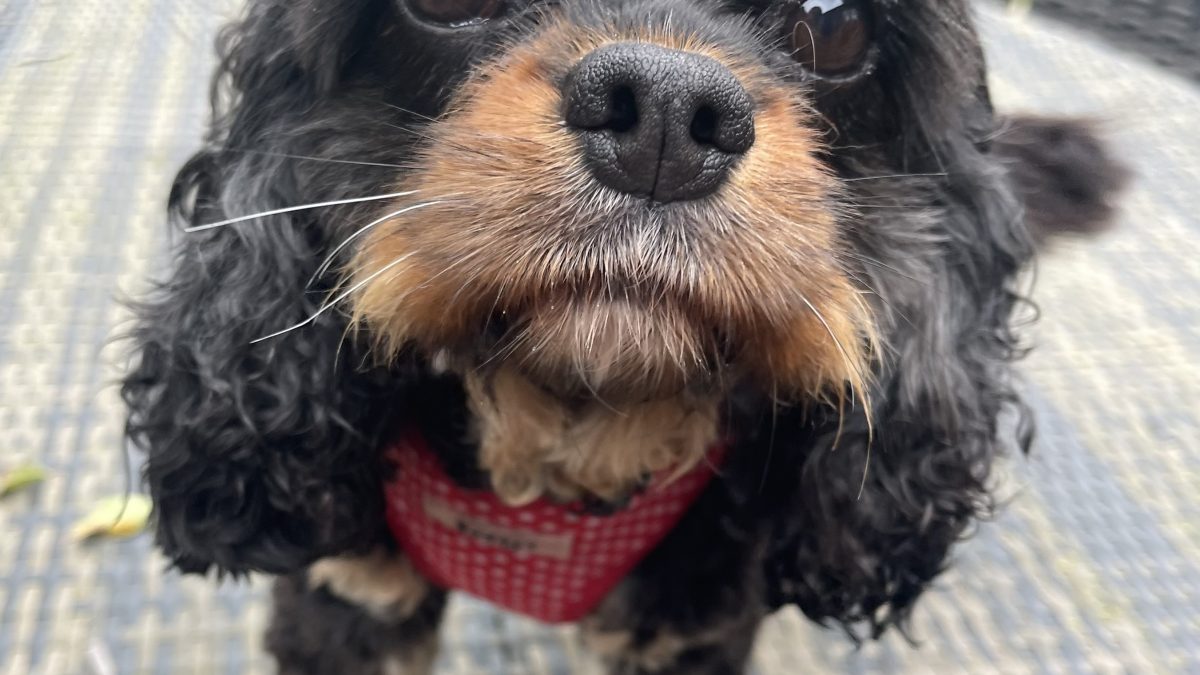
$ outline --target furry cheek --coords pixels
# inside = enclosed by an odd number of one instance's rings
[[[851,278],[842,270],[836,185],[814,154],[820,146],[806,104],[757,65],[744,63],[690,40],[664,35],[630,35],[625,39],[654,41],[669,48],[695,50],[719,60],[740,79],[756,103],[756,142],[715,196],[658,206],[595,184],[581,160],[579,142],[562,120],[561,75],[591,50],[613,40],[552,24],[543,34],[483,68],[461,89],[447,114],[428,128],[430,140],[400,184],[414,196],[389,206],[357,251],[349,271],[356,323],[370,330],[378,353],[387,357],[413,344],[425,352],[447,352],[465,368],[502,360],[544,385],[641,400],[727,380],[727,374],[755,378],[783,397],[812,399],[841,398],[848,385],[862,392],[868,375],[871,319]]]

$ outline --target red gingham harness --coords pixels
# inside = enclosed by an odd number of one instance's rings
[[[396,478],[386,486],[387,518],[393,534],[418,571],[437,586],[463,591],[515,612],[547,622],[573,622],[585,617],[674,527],[712,479],[725,450],[719,446],[710,451],[708,461],[671,482],[660,476],[624,509],[612,515],[599,516],[582,513],[578,504],[558,504],[542,499],[522,507],[505,506],[492,492],[462,489],[453,483],[419,434],[411,431],[394,446],[389,455],[397,467]]]

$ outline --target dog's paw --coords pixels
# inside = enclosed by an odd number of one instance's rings
[[[594,625],[582,627],[582,639],[584,646],[607,663],[610,675],[735,675],[744,673],[754,639],[756,623],[715,626],[703,631],[691,633],[681,633],[667,627],[655,630],[637,629],[605,629]]]
[[[605,628],[594,622],[586,622],[581,627],[581,639],[587,649],[614,667],[616,673],[664,673],[675,667],[681,654],[700,643],[687,638],[668,629],[656,630],[622,629]]]
[[[626,582],[605,600],[595,612],[580,623],[580,639],[586,649],[602,659],[614,675],[663,675],[742,672],[761,614],[749,609],[754,603],[746,603],[744,611],[726,607],[722,610],[714,605],[709,612],[684,611],[679,620],[673,620],[655,609],[662,609],[645,587]]]
[[[430,592],[430,585],[413,567],[410,560],[402,554],[386,552],[380,549],[364,556],[340,556],[321,559],[308,569],[308,584],[314,588],[323,587],[338,598],[360,607],[377,618],[385,620],[403,619],[413,615]]]

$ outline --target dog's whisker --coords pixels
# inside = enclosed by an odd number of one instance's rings
[[[591,395],[593,399],[603,407],[620,416],[622,413],[608,402],[596,389],[593,384],[587,367],[581,354],[577,353],[572,356],[573,366],[580,381],[584,387]],[[597,318],[594,314],[590,322],[589,335],[585,342],[590,350],[596,329]]]
[[[846,266],[838,265],[839,271],[850,279],[856,282],[862,287],[861,292],[878,296],[882,296],[878,289],[871,285],[871,283],[860,275],[851,270],[844,268]]]
[[[846,250],[843,250],[841,254],[864,263],[879,267],[892,272],[908,280],[915,282],[922,282],[914,276],[908,274],[897,268],[871,257]]]
[[[335,354],[332,363],[332,370],[331,375],[336,376],[337,369],[342,351],[342,349],[351,333],[355,328],[353,323],[347,322],[340,336],[335,350]]]
[[[861,182],[879,180],[894,180],[910,178],[931,178],[946,177],[950,174],[943,172],[915,173],[905,173],[885,175],[844,178],[840,179],[841,182],[846,183]]]
[[[521,330],[516,337],[511,340],[508,345],[497,351],[474,368],[474,373],[478,374],[493,362],[506,360],[521,347],[524,343],[528,341],[530,332],[527,327]]]
[[[408,289],[397,298],[395,302],[401,302],[412,293],[419,289],[424,288],[452,270],[472,260],[482,253],[481,249],[460,258],[451,263],[438,272],[414,287]],[[372,282],[377,280],[379,275],[415,254],[411,253],[394,261],[383,268],[373,273],[368,277],[357,284],[347,292],[351,293]],[[340,302],[346,294],[344,294],[333,302]]]
[[[319,266],[307,283],[306,288],[311,287],[313,283],[328,271],[340,252],[353,241],[375,227],[413,211],[444,203],[448,200],[442,199],[425,202],[403,208],[392,212],[372,221],[351,234],[329,253]]]
[[[404,165],[389,163],[330,158],[266,151],[253,150],[226,146],[218,148],[220,151],[231,152],[278,158],[339,164],[379,167],[383,168],[404,169]]]
[[[489,159],[494,159],[493,155],[478,148],[474,147],[442,137],[412,126],[400,125],[388,122],[379,122],[385,126],[416,136],[427,141],[434,141],[464,152],[468,152]],[[476,131],[473,138],[501,141],[508,143],[531,145],[541,148],[543,144],[538,141],[527,137],[510,136]]]
[[[897,203],[861,203],[851,204],[850,206],[857,211],[861,212],[866,211],[884,211],[893,210],[903,212],[912,212],[913,206]]]
[[[370,275],[322,306],[306,319],[285,329],[252,340],[250,344],[255,344],[281,336],[313,323],[316,319],[363,287],[389,270],[404,262],[414,254],[409,253],[393,261]]]
[[[812,312],[825,329],[841,354],[845,366],[854,378],[850,383],[852,392],[858,390],[857,397],[864,407],[869,439],[873,437],[872,423],[869,402],[865,390],[867,375],[863,373],[859,362],[852,358],[819,309],[801,293],[800,299]],[[836,438],[840,439],[844,423],[844,394],[839,394],[839,424]],[[866,473],[869,469],[870,459],[870,442],[868,440],[866,464],[864,468],[863,486],[865,487]]]
[[[812,302],[801,293],[799,296],[802,302],[808,307],[823,326],[843,357],[845,364],[855,375],[859,375],[859,369],[842,343],[832,330],[831,327],[823,315]]]
[[[771,401],[771,422],[766,455],[758,490],[760,494],[765,488],[771,461],[773,457],[775,446],[778,421],[778,413],[779,409],[778,398],[778,386],[777,382],[772,382],[770,399]]]
[[[409,196],[417,193],[417,191],[405,191],[395,193],[328,201],[288,207],[237,217],[215,222],[184,228],[184,232],[190,233],[213,229],[266,217],[335,206],[376,201]]]
[[[816,49],[816,45],[819,44],[811,28],[807,22],[800,22],[800,25],[805,27],[809,37],[809,43],[813,48],[812,69],[819,70]],[[795,58],[796,54],[799,50],[793,50],[789,55]]]
[[[879,299],[886,307],[901,318],[912,327],[916,328],[915,324],[902,312],[891,303],[886,296],[859,275],[843,268],[841,272],[854,281],[860,284],[863,288],[860,292],[872,295]]]
[[[377,103],[391,109],[404,114],[413,116],[429,122],[437,122],[438,119],[411,109],[396,105],[386,101],[378,101],[357,95],[357,99],[372,104]]]
[[[473,273],[466,276],[448,303],[451,306],[455,305],[464,292],[473,284],[477,282],[481,275],[481,271],[477,270]],[[473,256],[467,258],[461,259],[452,264],[451,267],[456,266],[466,260]],[[448,268],[438,275],[448,272]]]

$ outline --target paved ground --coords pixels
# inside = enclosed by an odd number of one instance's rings
[[[1018,24],[989,8],[982,19],[995,67],[994,93],[1007,107],[1102,114],[1141,177],[1122,229],[1098,243],[1066,246],[1041,264],[1036,295],[1046,315],[1035,335],[1042,348],[1023,368],[1044,429],[1034,460],[1014,465],[1008,485],[1017,495],[999,522],[983,529],[918,613],[916,651],[895,638],[856,652],[836,633],[819,631],[788,612],[774,619],[761,640],[755,667],[763,675],[821,672],[1200,672],[1200,138],[1200,90],[1078,34],[1035,21]],[[134,289],[156,263],[162,243],[161,209],[169,176],[196,141],[203,121],[210,40],[219,18],[214,2],[175,0],[0,0],[0,468],[29,457],[50,466],[54,477],[37,492],[0,503],[0,675],[89,673],[88,650],[112,661],[120,673],[269,673],[257,643],[263,621],[262,584],[221,587],[167,575],[145,538],[85,547],[70,542],[68,524],[100,496],[121,492],[125,470],[119,432],[121,410],[111,383],[120,369],[118,354],[104,342],[125,317],[113,295]],[[440,673],[583,673],[568,632],[549,630],[460,599],[453,607]]]

